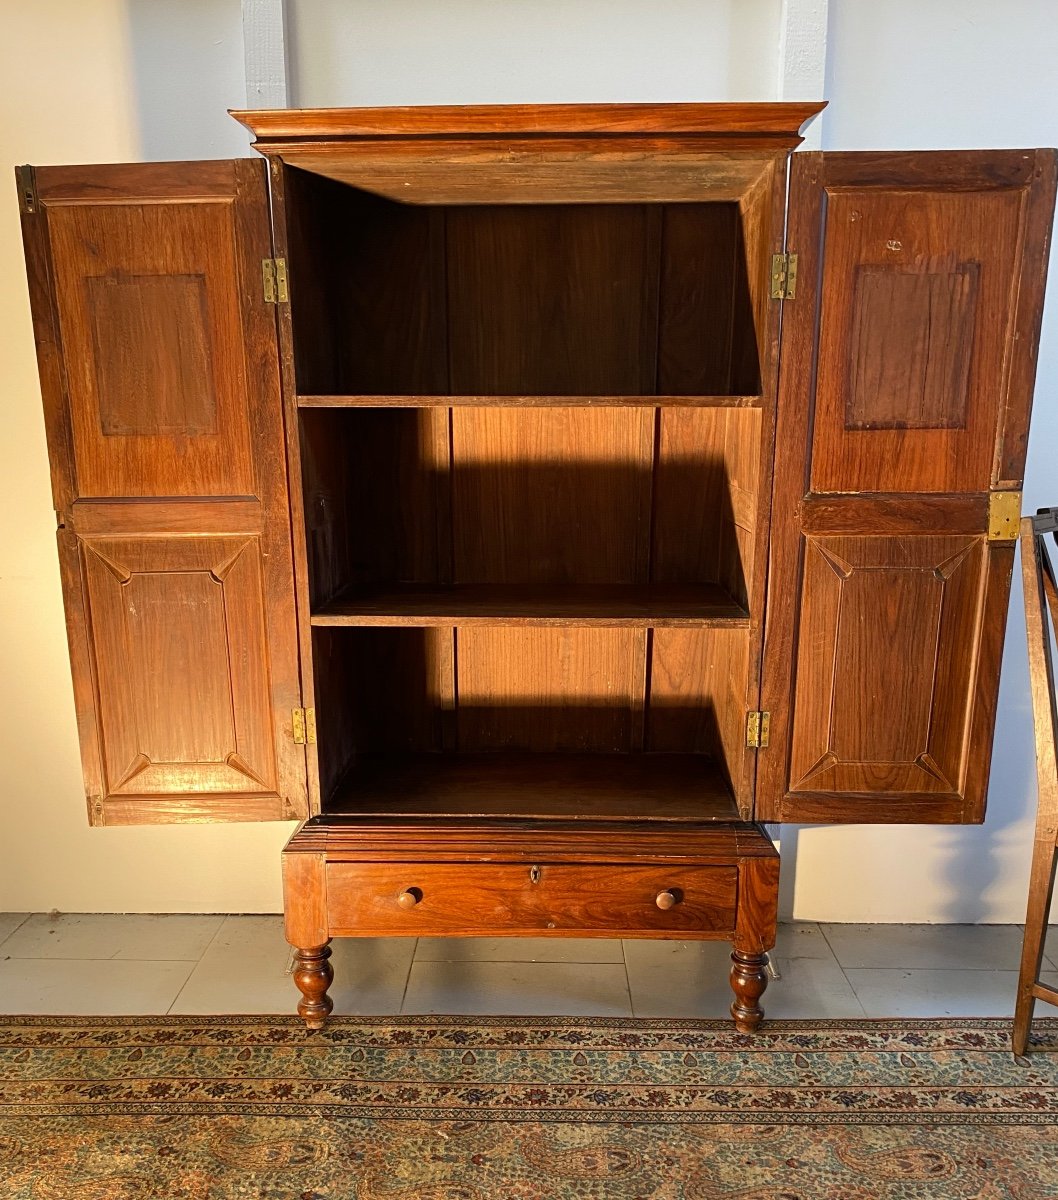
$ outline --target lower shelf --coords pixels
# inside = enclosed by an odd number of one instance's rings
[[[325,815],[453,817],[504,817],[571,820],[739,821],[739,815],[733,794],[714,760],[704,755],[688,754],[582,755],[492,753],[471,755],[443,754],[363,757],[332,800],[325,805]]]

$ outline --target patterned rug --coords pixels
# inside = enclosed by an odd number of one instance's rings
[[[1034,1052],[1019,1064],[1010,1055],[1008,1020],[769,1022],[755,1038],[736,1035],[726,1022],[590,1019],[345,1018],[310,1036],[290,1018],[0,1018],[0,1195],[5,1200],[212,1200],[509,1200],[598,1196],[602,1200],[1038,1200],[1058,1196],[1058,1019],[1039,1020]]]

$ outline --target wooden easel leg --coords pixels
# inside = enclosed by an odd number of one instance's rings
[[[1049,838],[1037,838],[1034,844],[1028,903],[1019,976],[1013,1028],[1012,1047],[1015,1056],[1023,1056],[1027,1050],[1035,1004],[1033,988],[1039,978],[1048,919],[1055,884],[1056,856],[1054,844]]]
[[[759,1001],[767,986],[768,979],[766,970],[768,959],[767,953],[747,954],[736,949],[731,954],[732,963],[730,982],[736,996],[730,1010],[738,1032],[751,1033],[756,1031],[763,1017],[764,1013]]]
[[[1049,912],[1054,889],[1058,832],[1058,766],[1056,762],[1056,719],[1054,675],[1047,609],[1053,621],[1058,624],[1058,592],[1044,534],[1054,530],[1053,509],[1037,518],[1022,518],[1020,540],[1029,665],[1029,681],[1033,705],[1038,787],[1037,813],[1027,909],[1012,1036],[1013,1055],[1024,1056],[1028,1046]]]
[[[298,1014],[303,1018],[308,1029],[322,1029],[334,1003],[326,992],[333,981],[333,969],[329,961],[331,953],[329,943],[319,947],[307,949],[295,948],[296,963],[293,978],[302,995],[297,1007]]]

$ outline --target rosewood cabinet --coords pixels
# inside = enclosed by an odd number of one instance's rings
[[[269,111],[239,114],[268,162],[254,161],[19,169],[19,180],[90,821],[97,823],[304,818],[283,854],[288,939],[297,950],[301,1016],[317,1028],[330,1010],[328,944],[334,935],[509,935],[729,939],[737,1027],[755,1028],[775,933],[778,856],[759,822],[978,822],[983,814],[1055,189],[1054,150],[790,154],[819,104],[742,104]]]

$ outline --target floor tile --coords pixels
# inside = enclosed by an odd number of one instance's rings
[[[727,1018],[733,995],[729,985],[730,947],[726,942],[668,942],[628,940],[624,945],[634,1015],[644,1017]],[[832,957],[779,957],[781,979],[771,981],[761,1003],[769,1017],[799,1019],[863,1017],[863,1009],[840,967]],[[818,954],[818,943],[809,945]]]
[[[542,938],[483,937],[479,938],[419,938],[416,961],[462,961],[618,963],[624,963],[621,940],[605,938]]]
[[[822,929],[839,963],[846,969],[866,968],[1016,970],[1021,958],[1022,929],[1014,925],[894,925],[822,924]]]
[[[416,961],[412,967],[403,1009],[404,1013],[444,1013],[478,1015],[632,1016],[624,965],[615,964],[538,963],[471,961],[458,962],[442,961]]]
[[[165,960],[198,961],[226,919],[220,916],[134,914],[32,914],[9,936],[0,948],[0,956],[26,959]]]
[[[191,973],[171,1009],[174,1014],[202,1015],[216,1013],[284,1013],[293,1011],[297,1001],[297,990],[290,976],[291,951],[284,938],[282,917],[277,916],[233,916],[225,918],[220,930]]]
[[[334,1013],[341,1015],[395,1015],[400,1014],[416,948],[414,938],[342,938],[332,942],[332,963],[334,970],[334,981],[329,992],[334,1002]],[[290,1006],[292,1010],[298,999],[296,988],[290,981],[293,997]]]
[[[1013,1015],[1017,983],[1017,971],[991,971],[976,969],[942,969],[852,968],[846,973],[868,1017],[1009,1017]],[[1058,986],[1058,973],[1045,973],[1042,978],[1053,986]]]
[[[223,918],[220,928],[210,945],[209,949],[225,949],[245,955],[273,956],[277,951],[289,957],[292,952],[285,938],[283,915],[265,915],[230,915]]]
[[[176,998],[171,1010],[175,1014],[201,1015],[217,1013],[294,1013],[300,995],[291,976],[291,951],[284,937],[281,917],[229,917]],[[333,941],[331,962],[336,976],[330,991],[336,1013],[351,1015],[394,1015],[399,1012],[415,946],[414,939],[378,939],[346,938]]]
[[[0,1012],[11,1014],[52,1015],[134,1015],[166,1013],[193,968],[187,961],[155,961],[47,959],[27,959],[11,958],[0,961]]]
[[[29,913],[0,913],[0,958],[4,955],[2,943],[25,922],[30,915]]]
[[[792,958],[803,958],[823,960],[830,962],[835,961],[833,951],[818,924],[814,922],[786,922],[778,925],[777,944],[769,956],[776,962]]]

